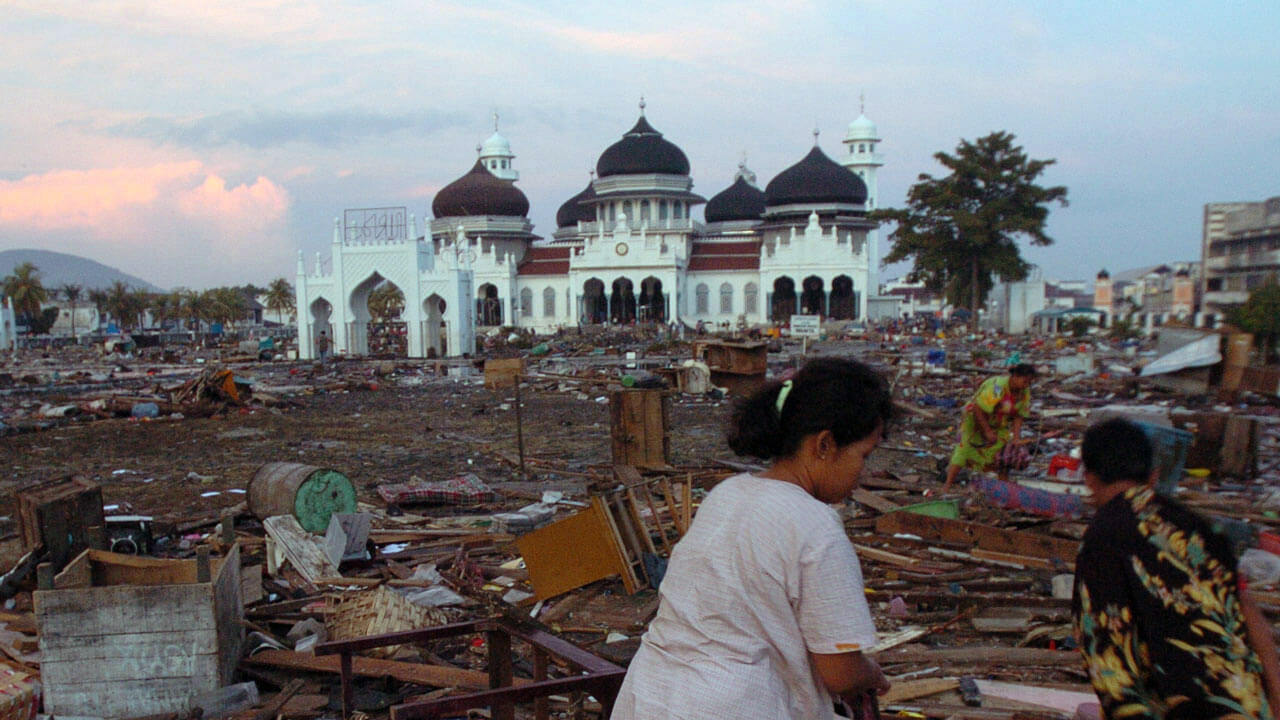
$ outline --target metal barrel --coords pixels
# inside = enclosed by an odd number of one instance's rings
[[[354,486],[346,476],[335,470],[297,463],[274,462],[265,464],[256,471],[249,484],[247,495],[249,510],[260,519],[281,515],[293,515],[304,530],[315,533],[326,533],[332,513],[353,513],[356,509],[356,494]]]

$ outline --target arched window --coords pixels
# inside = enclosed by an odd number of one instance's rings
[[[635,220],[635,216],[632,211],[632,203],[630,200],[626,200],[623,202],[623,206],[622,210],[628,219],[629,223]]]
[[[747,284],[744,288],[743,312],[747,314],[754,314],[758,312],[757,308],[758,296],[758,286],[753,282]]]
[[[544,317],[555,317],[556,293],[553,287],[546,287],[543,292],[543,313]]]
[[[520,293],[520,311],[521,317],[532,317],[533,313],[533,296],[531,288],[523,288]]]
[[[726,282],[720,286],[720,314],[732,314],[733,310],[733,289],[732,285]]]
[[[643,200],[640,204],[640,221],[643,223],[647,223],[650,217],[650,200]]]
[[[705,283],[701,283],[696,286],[695,295],[695,314],[702,315],[708,314],[709,310],[709,288]]]
[[[682,219],[682,203],[678,202],[672,202],[673,210],[673,219]]]
[[[664,199],[659,201],[658,206],[658,217],[661,222],[667,220],[668,214],[668,201]]]

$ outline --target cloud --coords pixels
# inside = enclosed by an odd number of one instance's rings
[[[159,116],[148,116],[107,126],[100,131],[115,137],[139,138],[186,147],[205,149],[230,145],[259,149],[295,143],[305,143],[331,148],[343,147],[371,137],[381,137],[400,132],[409,132],[425,134],[467,125],[471,118],[460,113],[426,111],[419,113],[391,115],[377,113],[345,110],[310,113],[291,113],[251,110],[230,112],[186,118]]]
[[[56,170],[11,181],[0,181],[0,231],[12,238],[44,239],[63,249],[115,264],[158,285],[207,285],[264,280],[288,271],[293,248],[287,232],[291,199],[286,189],[263,175],[248,183],[231,183],[196,160],[133,167],[96,168],[84,170]]]

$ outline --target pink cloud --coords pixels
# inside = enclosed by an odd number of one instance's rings
[[[291,272],[292,244],[286,231],[291,198],[285,188],[263,175],[248,183],[232,185],[197,160],[138,167],[97,168],[85,170],[57,170],[12,181],[0,181],[0,227],[12,240],[48,238],[44,246],[110,261],[159,285],[204,286],[255,281]]]

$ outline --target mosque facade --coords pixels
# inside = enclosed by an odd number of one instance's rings
[[[636,124],[599,156],[591,182],[559,208],[551,238],[535,236],[509,142],[497,131],[478,147],[478,159],[468,173],[441,189],[432,202],[432,217],[419,229],[415,218],[389,212],[336,222],[329,258],[318,255],[309,270],[300,253],[296,286],[301,354],[315,358],[321,332],[334,352],[355,355],[368,353],[369,293],[385,280],[396,284],[405,295],[404,323],[409,357],[460,355],[474,351],[477,327],[512,326],[543,333],[590,324],[675,323],[738,327],[787,322],[792,314],[815,314],[838,321],[866,318],[868,293],[875,291],[876,230],[865,214],[876,207],[877,169],[883,164],[877,127],[863,114],[848,126],[839,162],[826,155],[816,142],[807,154],[760,188],[755,174],[742,163],[729,186],[708,200],[695,193],[687,155],[647,121],[643,104]],[[700,204],[704,221],[693,217]]]

